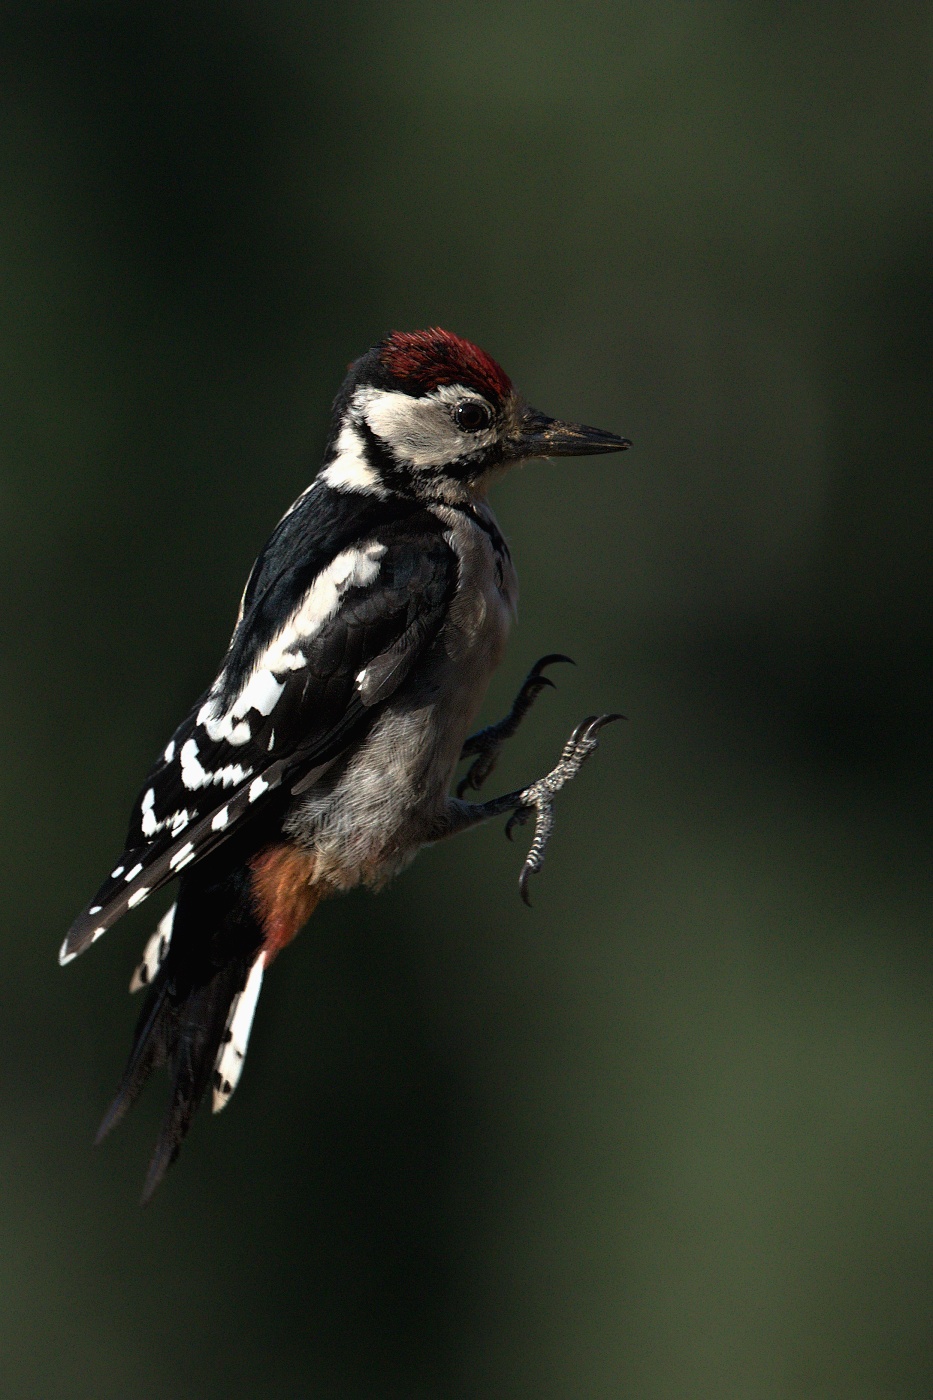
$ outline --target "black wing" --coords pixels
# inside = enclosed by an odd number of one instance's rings
[[[352,741],[404,679],[417,657],[436,638],[456,586],[457,562],[435,515],[419,510],[375,529],[331,557],[309,580],[306,567],[269,569],[265,588],[248,587],[244,610],[217,682],[183,722],[150,773],[133,810],[124,855],[68,932],[59,957],[69,962],[131,908],[226,839],[247,814],[254,815],[283,783],[297,785],[317,766],[330,762]],[[264,567],[265,553],[252,576]]]

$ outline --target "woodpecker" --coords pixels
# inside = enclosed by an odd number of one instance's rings
[[[588,716],[571,733],[554,768],[538,781],[488,802],[466,800],[491,775],[501,749],[549,680],[546,668],[568,658],[552,653],[534,665],[505,719],[467,737],[493,671],[500,662],[516,607],[517,582],[510,551],[486,500],[489,487],[503,473],[525,459],[616,452],[632,445],[613,433],[549,418],[526,405],[497,361],[470,342],[440,328],[390,334],[351,365],[336,400],[321,469],[277,525],[249,575],[231,640],[216,679],[179,726],[154,764],[132,811],[125,850],[61,944],[60,963],[70,963],[125,913],[178,877],[177,899],[149,939],[129,987],[147,992],[123,1079],[98,1133],[98,1142],[123,1118],[153,1070],[168,1066],[171,1096],[146,1179],[142,1200],[147,1201],[176,1157],[198,1106],[211,1089],[214,1112],[225,1107],[239,1080],[264,972],[325,898],[361,884],[381,889],[425,846],[496,817],[508,817],[507,834],[534,816],[534,834],[519,882],[526,903],[530,876],[540,869],[553,821],[553,799],[593,751],[601,728],[619,715]],[[469,757],[473,762],[451,796],[456,765]]]

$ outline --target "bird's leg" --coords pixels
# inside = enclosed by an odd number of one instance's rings
[[[441,826],[432,839],[454,835],[475,825],[509,813],[505,834],[510,838],[515,825],[524,825],[534,812],[535,818],[534,836],[520,875],[519,886],[522,899],[530,905],[528,883],[531,876],[540,870],[554,821],[553,803],[557,792],[576,776],[585,761],[598,746],[598,733],[606,724],[623,717],[617,714],[588,716],[575,729],[565,744],[558,763],[546,776],[524,788],[483,803],[470,803],[458,798],[449,800]]]
[[[561,654],[550,654],[537,661],[525,679],[507,715],[502,720],[479,731],[466,739],[460,756],[461,760],[477,755],[457,787],[457,797],[462,798],[468,789],[479,790],[495,768],[504,743],[516,733],[521,722],[542,690],[555,684],[543,674],[546,667],[558,663],[574,664],[571,658]]]

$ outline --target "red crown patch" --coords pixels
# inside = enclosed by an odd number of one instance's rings
[[[495,399],[503,400],[512,389],[510,379],[498,363],[484,351],[470,342],[439,327],[411,332],[393,332],[383,343],[381,357],[385,366],[395,377],[413,384],[423,391],[429,391],[443,385],[458,383],[465,384]]]

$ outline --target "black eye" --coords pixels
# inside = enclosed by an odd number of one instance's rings
[[[467,401],[457,406],[454,412],[454,420],[458,428],[467,432],[476,432],[488,427],[492,417],[490,410],[485,404],[474,401]]]

